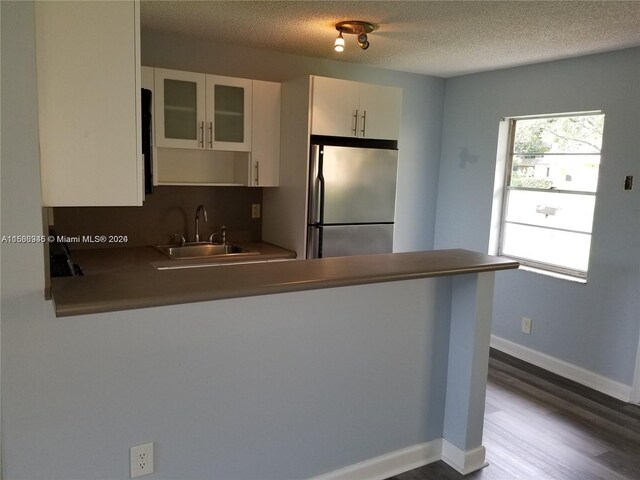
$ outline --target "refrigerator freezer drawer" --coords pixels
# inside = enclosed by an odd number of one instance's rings
[[[322,258],[342,256],[361,255],[381,253],[391,253],[393,249],[393,224],[375,224],[371,225],[345,225],[335,226],[309,227],[308,237],[309,241],[308,258]]]

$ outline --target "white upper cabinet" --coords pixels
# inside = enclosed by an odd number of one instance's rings
[[[143,200],[143,166],[141,150],[140,97],[139,2],[35,2],[36,52],[40,154],[43,204],[47,206],[110,206],[141,205]]]
[[[154,103],[156,142],[156,147],[185,148],[196,149],[205,147],[205,74],[159,69],[154,70]]]
[[[312,80],[312,134],[333,136],[396,140],[399,138],[402,92],[400,88],[362,83],[358,82],[314,76]]]
[[[358,125],[358,136],[363,138],[378,139],[386,139],[395,140],[399,139],[401,115],[402,95],[402,89],[393,87],[361,83],[360,85],[360,119]]]
[[[160,185],[279,186],[281,91],[280,83],[155,68],[143,67],[143,78],[152,79],[154,104],[153,120],[154,124],[154,183]]]
[[[206,75],[206,130],[207,148],[215,150],[240,151],[251,152],[251,144],[252,80],[211,75]]]
[[[164,69],[155,69],[156,147],[235,151],[251,151],[251,118],[252,84],[251,80]]]
[[[281,83],[253,80],[253,112],[252,145],[250,179],[250,186],[279,186],[280,135],[281,93]]]
[[[312,102],[312,134],[321,135],[352,137],[357,136],[357,122],[359,106],[359,83],[350,81],[321,77],[313,77]]]

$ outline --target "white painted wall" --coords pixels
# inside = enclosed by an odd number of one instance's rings
[[[435,248],[461,247],[486,252],[488,247],[499,118],[509,116],[594,110],[601,110],[606,114],[603,153],[594,222],[588,283],[584,285],[524,271],[510,271],[496,278],[493,334],[625,385],[632,385],[640,327],[640,189],[637,185],[640,173],[640,49],[636,48],[597,55],[453,78],[447,81],[443,126],[442,157],[440,169]],[[523,315],[533,320],[531,335],[522,334],[520,328]],[[623,191],[625,175],[635,175],[636,185],[632,191]]]

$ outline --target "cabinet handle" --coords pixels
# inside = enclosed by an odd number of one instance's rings
[[[357,137],[357,133],[358,127],[357,129],[358,123],[358,109],[356,109],[355,112],[354,116],[353,114],[354,119],[353,136]]]
[[[256,170],[255,183],[257,187],[259,184],[259,161],[256,161],[255,170]]]
[[[365,137],[366,123],[366,111],[365,109],[362,118],[362,129],[361,131],[363,139]]]
[[[213,122],[209,122],[209,148],[212,149],[213,147],[212,143],[213,139]]]
[[[201,148],[204,148],[204,121],[202,121],[200,127],[200,142]]]

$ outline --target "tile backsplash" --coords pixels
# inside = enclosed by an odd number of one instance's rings
[[[156,245],[174,243],[173,234],[181,234],[189,241],[193,241],[195,230],[195,213],[198,205],[204,205],[208,214],[208,221],[200,220],[200,239],[208,239],[209,235],[220,230],[221,225],[226,225],[228,241],[261,241],[261,219],[251,219],[252,204],[262,204],[262,189],[245,187],[204,187],[160,186],[155,188],[153,194],[147,194],[143,207],[58,207],[53,209],[53,228],[58,236],[77,238],[101,236],[127,236],[127,243],[105,242],[107,243],[69,242],[70,249],[105,248]]]

